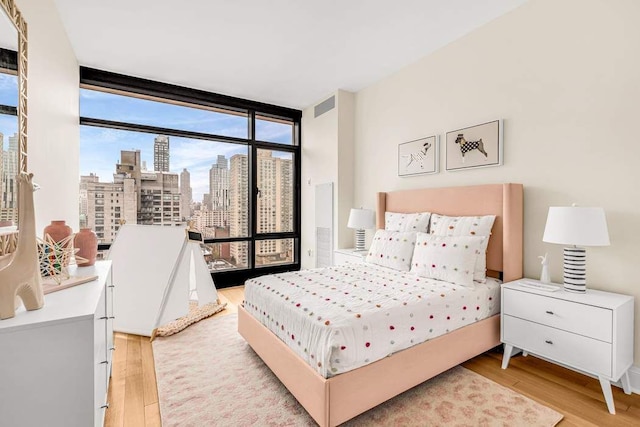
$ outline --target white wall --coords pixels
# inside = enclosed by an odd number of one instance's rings
[[[550,252],[552,279],[561,281],[562,247],[541,242],[548,206],[577,204],[584,206],[602,206],[606,210],[611,240],[611,247],[588,248],[588,286],[636,296],[636,337],[640,336],[640,284],[637,279],[638,243],[640,236],[640,138],[638,131],[640,88],[640,27],[636,19],[640,16],[640,2],[633,0],[532,0],[526,4],[393,75],[357,93],[355,109],[355,204],[375,208],[375,192],[408,188],[468,185],[484,183],[519,182],[525,185],[525,276],[538,277],[541,269],[536,256]],[[437,133],[443,141],[445,132],[499,118],[504,119],[505,166],[399,179],[396,166],[397,144]],[[636,339],[635,364],[640,366],[640,339]],[[441,164],[444,171],[445,149],[441,153]]]
[[[315,185],[334,182],[334,248],[353,247],[353,231],[338,225],[347,223],[349,212],[353,205],[353,185],[354,179],[353,162],[354,150],[353,146],[354,130],[354,94],[340,90],[335,93],[335,108],[315,118],[314,113],[314,106],[304,109],[302,119],[302,191],[302,230],[301,234],[302,248],[301,268],[315,268],[315,220],[313,207],[315,202]],[[327,99],[330,95],[317,102],[319,103]]]
[[[41,231],[52,220],[65,220],[77,232],[80,212],[78,208],[79,192],[79,70],[78,63],[60,19],[53,0],[15,0],[24,17],[28,28],[28,171],[34,173],[34,181],[41,185],[41,189],[35,193],[36,229]]]
[[[588,287],[636,295],[636,331],[640,331],[640,286],[636,278],[640,232],[640,138],[636,125],[639,117],[640,35],[640,2],[632,0],[533,0],[388,78],[356,94],[355,181],[355,203],[373,207],[375,191],[504,182],[519,182],[525,185],[525,276],[538,277],[541,269],[536,256],[550,252],[552,279],[562,281],[562,247],[541,242],[548,207],[576,203],[583,206],[601,206],[606,210],[611,240],[611,247],[587,248]],[[436,133],[442,136],[449,131],[499,118],[504,119],[504,166],[407,178],[397,178],[397,144]],[[636,365],[640,365],[640,339],[636,339]],[[443,171],[445,154],[442,149],[440,166]]]

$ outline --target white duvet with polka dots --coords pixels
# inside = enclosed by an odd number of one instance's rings
[[[488,278],[485,284],[477,283],[473,289],[367,263],[363,263],[263,276],[247,281],[245,287],[245,309],[274,333],[320,374],[326,378],[361,367],[399,351],[499,313],[500,281]]]

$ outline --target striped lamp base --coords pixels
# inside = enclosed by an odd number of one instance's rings
[[[582,293],[586,292],[586,252],[584,248],[576,247],[564,247],[564,289],[568,291]]]
[[[356,229],[355,232],[355,250],[358,251],[364,251],[365,249],[365,241],[366,233],[364,229]]]

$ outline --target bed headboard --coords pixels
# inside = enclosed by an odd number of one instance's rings
[[[431,188],[377,193],[377,229],[383,229],[385,225],[385,211],[407,213],[424,212],[426,211],[451,216],[496,215],[487,252],[487,263],[488,275],[496,276],[496,273],[502,273],[502,277],[505,282],[523,277],[523,184],[508,183],[444,188]]]

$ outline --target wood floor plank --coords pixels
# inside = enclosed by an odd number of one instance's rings
[[[237,307],[242,304],[244,297],[244,286],[238,286],[234,287],[231,287],[218,290],[219,297],[221,301],[227,303],[226,309],[219,314],[224,315],[238,312],[237,311]]]
[[[158,402],[158,398],[154,363],[152,345],[149,339],[142,337],[141,340],[141,358],[143,381],[144,405],[147,406]]]
[[[108,395],[109,406],[106,411],[105,416],[105,426],[109,426],[120,427],[124,425],[124,411],[125,393],[126,371],[126,362],[128,338],[126,334],[116,333],[114,337],[115,350],[113,355],[112,364],[112,375],[109,386]]]
[[[159,403],[157,402],[152,404],[145,406],[145,427],[160,427],[162,426],[159,408]]]
[[[141,339],[147,338],[133,335],[129,335],[128,339],[125,394],[124,421],[123,425],[126,427],[139,427],[145,425],[144,392],[141,353]]]

